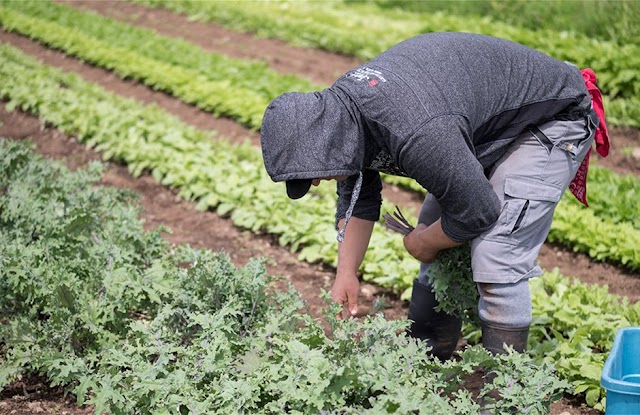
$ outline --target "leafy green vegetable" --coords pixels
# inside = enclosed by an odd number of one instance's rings
[[[534,32],[541,30],[559,30],[579,33],[588,37],[611,41],[621,44],[636,43],[640,42],[640,29],[636,23],[640,18],[640,5],[635,2],[619,2],[601,1],[588,3],[559,1],[532,2],[525,0],[515,0],[507,2],[497,2],[490,0],[481,0],[453,2],[446,0],[433,0],[426,2],[413,2],[401,0],[364,0],[386,8],[396,8],[414,12],[431,13],[438,11],[451,15],[466,16],[476,19],[488,20],[526,28]],[[345,0],[345,2],[357,2],[362,0]]]
[[[206,413],[306,414],[315,413],[375,414],[386,412],[479,414],[479,409],[462,377],[478,368],[495,372],[497,378],[483,387],[496,390],[505,397],[494,404],[497,412],[513,407],[531,414],[543,414],[568,386],[554,375],[552,366],[516,353],[494,358],[478,346],[462,352],[459,361],[442,362],[428,355],[426,346],[403,334],[407,322],[385,320],[381,314],[360,320],[337,320],[338,304],[327,305],[324,322],[304,314],[304,304],[293,290],[274,292],[261,260],[254,260],[241,270],[234,267],[226,255],[183,247],[171,248],[160,236],[161,229],[145,233],[131,194],[95,185],[100,176],[100,166],[71,173],[58,164],[33,156],[25,144],[0,141],[0,309],[4,312],[0,327],[0,389],[22,373],[42,373],[54,385],[62,385],[75,395],[79,405],[94,404],[96,414],[156,413],[161,414]]]
[[[260,165],[260,154],[249,144],[232,146],[224,140],[213,140],[204,133],[188,127],[157,107],[144,107],[136,102],[118,97],[83,81],[79,77],[47,67],[6,45],[0,45],[0,95],[8,100],[7,107],[31,111],[61,130],[102,151],[104,156],[127,163],[134,175],[149,170],[157,180],[180,189],[180,194],[195,201],[203,208],[212,207],[226,212],[236,224],[247,229],[279,235],[280,243],[300,252],[301,258],[332,262],[335,258],[335,233],[330,218],[335,210],[335,189],[321,186],[312,190],[303,204],[291,204],[278,185],[273,184]],[[114,316],[128,314],[131,309],[163,305],[176,289],[177,282],[166,271],[166,261],[149,254],[133,253],[107,241],[98,251],[108,249],[112,256],[95,257],[101,273],[105,273],[109,289],[104,295],[126,299],[129,309],[104,305],[94,289],[89,296],[76,293],[83,285],[76,279],[94,275],[92,271],[74,271],[60,284],[44,285],[54,300],[39,300],[38,304],[64,305],[58,322],[75,321],[79,331],[46,332],[49,338],[75,351],[82,342],[95,340],[105,344],[129,324],[103,329],[95,323]],[[47,259],[52,252],[66,252],[62,259],[71,263],[94,257],[83,253],[95,239],[82,224],[102,224],[102,216],[74,209],[66,201],[82,186],[74,185],[71,190],[65,189],[59,198],[47,196],[40,213],[19,207],[9,208],[13,202],[8,199],[6,211],[11,222],[26,224],[27,233],[11,235],[9,242],[29,241],[47,233],[19,216],[23,210],[38,223],[40,217],[60,219],[71,236],[80,235],[74,246],[82,250],[76,251],[54,241],[45,249],[30,245],[9,245],[0,257],[23,261],[10,267],[3,263],[1,272],[11,272],[11,290],[0,289],[0,298],[9,295],[1,310],[20,310],[20,305],[30,308],[30,289],[40,289],[40,274],[33,274],[33,269],[49,272],[50,267],[31,261],[30,250]],[[402,247],[401,235],[386,232],[376,227],[363,271],[365,278],[400,291],[407,289],[417,274],[417,264]],[[539,308],[552,303],[560,310],[550,314],[558,319],[537,319],[531,331],[550,334],[548,338],[569,338],[579,332],[572,323],[565,325],[574,306],[562,298],[544,298],[557,285],[559,294],[570,296],[573,288],[560,277],[551,287],[534,291],[534,314]],[[18,374],[33,355],[29,348],[42,324],[40,311],[31,311],[23,326],[4,327],[24,350],[0,369],[0,381],[6,382]],[[79,391],[95,390],[98,381],[88,375],[86,367],[96,367],[95,360],[85,357],[70,363],[56,363],[51,370],[54,376],[77,376]],[[173,362],[177,352],[157,347],[155,334],[145,332],[149,324],[142,318],[144,340],[130,347],[146,346],[146,357],[161,357],[160,350]],[[581,364],[593,358],[596,365],[609,350],[606,341],[594,352],[588,348],[564,346],[557,353],[575,353]],[[184,305],[179,305],[178,310],[168,309],[160,316],[156,328],[175,321],[181,322],[174,330],[183,330],[196,316],[184,317]],[[639,306],[623,305],[613,309],[612,316],[636,325],[640,324]],[[579,393],[597,388],[573,366],[562,372],[571,379]],[[156,377],[166,378],[171,370],[151,365],[132,368],[127,382],[135,382],[135,376],[148,370]],[[119,406],[135,405],[109,389],[102,389],[95,402],[117,401]],[[242,393],[238,399],[255,402],[254,386],[230,380]],[[131,235],[126,236],[143,253],[161,243]],[[582,290],[580,305],[598,304],[599,295],[595,290]],[[10,172],[20,168],[20,156],[0,159],[0,166]],[[102,350],[114,362],[128,368],[126,358],[118,355],[124,348]],[[117,268],[107,268],[120,255],[144,266],[139,270],[125,261]],[[69,321],[69,316],[80,310],[84,300],[92,302],[88,312]],[[121,382],[123,374],[112,369],[105,369],[114,379],[103,382]],[[115,226],[127,230],[133,219],[119,218]],[[196,362],[209,352],[208,344],[195,355],[189,355]],[[242,367],[247,370],[256,364],[256,357],[250,354]],[[184,386],[184,373],[177,371],[173,380],[180,387]],[[63,274],[45,274],[51,281]],[[601,334],[613,342],[611,331]],[[158,401],[172,402],[167,394]],[[225,315],[238,315],[232,307]],[[603,241],[603,235],[596,235],[594,241]],[[535,352],[542,357],[548,349]],[[157,387],[150,383],[148,394]],[[196,409],[198,399],[190,399]],[[469,339],[478,332],[467,332]],[[14,173],[0,173],[8,178]],[[611,330],[618,326],[606,323]],[[597,392],[589,392],[591,400]],[[215,395],[216,399],[232,399]],[[619,245],[625,236],[618,236]],[[558,359],[560,367],[566,361]]]

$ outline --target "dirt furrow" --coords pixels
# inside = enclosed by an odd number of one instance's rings
[[[279,72],[293,74],[310,79],[319,84],[329,85],[339,76],[359,63],[357,58],[332,53],[320,50],[292,46],[281,40],[259,38],[250,34],[232,31],[216,24],[199,22],[160,8],[156,9],[121,1],[61,0],[60,3],[97,12],[109,18],[152,29],[161,35],[183,39],[199,46],[206,50],[224,54],[234,58],[264,61],[272,68]]]
[[[122,79],[112,72],[84,63],[61,52],[47,48],[25,37],[0,30],[0,42],[7,42],[36,57],[49,65],[79,74],[82,78],[100,85],[110,91],[146,103],[154,103],[180,118],[183,122],[205,130],[216,130],[223,136],[236,140],[250,139],[254,144],[259,145],[259,135],[227,119],[214,117],[210,114],[163,93],[155,91],[139,83]],[[544,245],[538,260],[544,269],[558,268],[563,275],[574,276],[585,282],[609,285],[611,292],[627,296],[633,301],[640,299],[640,279],[638,274],[612,265],[592,262],[588,256],[574,253],[564,248]],[[421,205],[418,196],[410,192],[403,191],[391,186],[385,186],[383,197],[391,202],[417,211]]]

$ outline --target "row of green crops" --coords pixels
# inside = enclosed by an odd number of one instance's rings
[[[280,243],[295,249],[302,247],[301,258],[308,260],[334,261],[336,244],[332,218],[335,204],[334,190],[328,187],[316,187],[303,203],[293,203],[285,197],[281,188],[270,181],[260,164],[260,153],[248,143],[241,146],[228,144],[223,140],[213,140],[204,133],[184,125],[170,115],[154,106],[144,107],[137,103],[106,92],[97,86],[86,83],[74,74],[66,74],[43,65],[8,46],[0,46],[0,95],[8,100],[8,109],[17,108],[37,114],[44,120],[102,152],[104,157],[127,163],[134,174],[139,174],[146,168],[163,184],[180,189],[180,194],[195,201],[203,208],[211,207],[223,214],[229,214],[236,225],[255,231],[264,231],[280,236]],[[629,306],[604,292],[571,283],[555,274],[546,274],[543,278],[533,281],[535,323],[532,329],[531,342],[532,352],[540,359],[552,352],[557,356],[564,377],[571,380],[577,391],[587,393],[591,404],[598,405],[603,395],[593,371],[581,373],[579,368],[585,365],[594,368],[600,367],[611,346],[615,330],[626,325],[640,325],[640,305]],[[387,232],[376,226],[365,262],[364,278],[379,284],[401,290],[409,287],[417,271],[417,263],[408,257],[397,234]],[[578,348],[569,347],[576,342],[580,343]]]
[[[600,378],[605,361],[611,349],[616,331],[621,327],[636,326],[640,325],[640,301],[630,306],[627,301],[609,293],[607,287],[586,284],[576,281],[570,282],[555,271],[530,281],[533,307],[533,319],[529,340],[529,346],[533,355],[542,360],[554,364],[559,375],[573,384],[575,394],[584,393],[587,405],[604,410],[605,394],[600,385]]]
[[[94,404],[94,414],[229,414],[233,413],[286,414],[339,413],[343,414],[416,413],[478,414],[480,409],[463,381],[478,367],[498,373],[494,381],[485,385],[481,395],[495,388],[506,398],[488,406],[500,414],[512,407],[523,413],[543,414],[568,386],[554,375],[552,364],[536,364],[528,356],[515,353],[494,358],[479,346],[465,350],[459,361],[443,363],[427,355],[426,347],[400,334],[407,324],[385,320],[381,314],[361,320],[337,321],[335,308],[327,307],[328,332],[305,312],[300,298],[292,291],[274,291],[259,259],[237,270],[226,255],[183,247],[172,248],[159,236],[163,228],[144,233],[137,202],[130,193],[97,186],[101,171],[99,163],[72,174],[61,165],[33,156],[26,144],[0,141],[0,311],[0,390],[22,374],[36,373],[46,376],[51,384],[63,386],[76,396],[77,404]]]
[[[259,128],[264,103],[283,92],[294,90],[306,91],[319,88],[302,79],[284,75],[278,75],[266,69],[263,64],[251,64],[208,53],[186,42],[156,35],[152,31],[137,28],[110,20],[93,13],[83,12],[44,1],[40,2],[3,2],[4,6],[14,8],[13,13],[0,7],[0,16],[6,29],[15,30],[76,55],[95,64],[104,66],[119,73],[122,77],[133,77],[153,87],[173,94],[208,111],[231,117],[253,128]],[[598,72],[603,90],[611,96],[623,96],[607,102],[608,120],[611,125],[621,124],[640,127],[640,87],[633,83],[637,72],[633,67],[634,62],[630,62],[628,67],[622,64],[613,71],[611,76],[601,72],[602,65],[591,64]],[[236,7],[230,2],[199,3],[200,7]],[[225,87],[236,91],[241,100],[231,96]],[[616,60],[625,59],[608,53],[605,58]],[[221,95],[225,100],[211,98],[212,92]],[[143,70],[148,65],[155,65],[159,70]],[[304,25],[311,28],[317,20],[313,19]],[[357,38],[343,32],[349,42]],[[178,7],[179,2],[171,2],[166,6]],[[573,47],[569,38],[566,45],[569,50]],[[273,15],[266,14],[262,17],[274,19]],[[631,93],[627,89],[632,85],[636,85]],[[380,38],[374,37],[371,42],[379,42]],[[274,8],[263,3],[260,7]],[[398,24],[397,30],[407,25]],[[171,77],[161,75],[166,71]],[[124,58],[118,58],[118,54],[123,54]],[[611,82],[610,78],[620,80]]]
[[[640,218],[638,214],[638,200],[640,193],[640,180],[632,175],[618,175],[610,170],[593,164],[589,166],[588,181],[588,197],[589,207],[584,210],[591,210],[596,217],[605,218],[614,223],[628,223],[635,229],[640,230]],[[566,192],[562,204],[572,204],[578,207],[583,206],[573,196],[570,192]]]
[[[570,61],[581,67],[591,67],[596,71],[602,91],[609,98],[607,103],[609,123],[640,127],[640,46],[635,44],[619,44],[589,38],[581,35],[547,30],[532,31],[470,16],[461,17],[438,13],[411,13],[398,10],[381,9],[372,4],[356,4],[326,3],[311,1],[285,2],[204,2],[188,0],[134,0],[140,3],[167,8],[188,14],[193,18],[217,22],[242,30],[254,32],[260,36],[281,38],[298,45],[317,47],[369,59],[391,46],[407,38],[423,33],[445,31],[466,31],[506,38],[542,51],[558,59]]]
[[[231,108],[239,119],[256,128],[262,115],[263,109],[269,99],[289,87],[294,87],[292,77],[283,77],[282,82],[278,82],[278,75],[263,67],[250,65],[207,53],[185,42],[159,36],[150,31],[139,29],[95,15],[46,2],[28,3],[19,9],[39,17],[27,16],[13,10],[0,8],[0,19],[6,28],[17,30],[119,73],[123,76],[133,76],[157,88],[167,91],[188,102],[215,113],[222,113]],[[640,253],[634,247],[640,239],[640,233],[630,222],[629,215],[634,216],[633,197],[639,186],[637,179],[620,177],[611,173],[599,173],[598,177],[606,177],[607,186],[591,179],[590,200],[593,212],[574,215],[581,208],[577,205],[565,206],[573,201],[563,202],[559,209],[558,219],[554,224],[550,239],[568,245],[597,259],[621,263],[632,269],[640,269]],[[334,248],[306,247],[303,256],[309,260],[329,256],[333,258]],[[225,74],[237,63],[239,75],[222,82],[213,72],[210,80],[203,79],[210,69],[220,67],[220,73]],[[257,85],[272,83],[282,88],[254,93],[248,89],[253,81]],[[292,237],[282,236],[282,242],[297,245],[300,234]],[[384,269],[374,265],[368,265],[367,273],[382,274]],[[300,79],[299,88],[311,88]],[[220,90],[209,88],[213,84],[219,84]],[[389,277],[391,281],[398,280],[396,275]],[[179,58],[183,52],[185,56],[184,61]],[[41,16],[55,21],[42,20]],[[387,181],[394,182],[392,178],[386,177]]]
[[[120,23],[86,12],[48,2],[2,2],[0,6],[0,22],[6,30],[15,30],[82,59],[115,72],[124,78],[132,78],[142,82],[154,89],[165,91],[206,111],[232,118],[247,126],[255,129],[259,128],[264,110],[269,101],[282,93],[292,90],[310,91],[316,88],[308,81],[291,75],[282,75],[271,70],[263,63],[232,59],[215,53],[209,53],[185,41],[160,36],[151,31]]]

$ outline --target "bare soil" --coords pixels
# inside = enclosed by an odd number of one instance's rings
[[[268,258],[268,271],[288,279],[309,304],[311,313],[317,316],[323,304],[318,295],[322,289],[329,290],[333,279],[333,269],[320,265],[311,265],[298,261],[295,255],[278,245],[272,236],[253,234],[234,227],[231,222],[210,212],[201,212],[146,175],[139,178],[131,177],[124,166],[110,164],[102,180],[104,185],[133,189],[141,195],[142,215],[149,229],[165,224],[174,231],[166,236],[172,243],[187,243],[196,247],[227,251],[238,266],[246,263],[249,258],[258,256]],[[311,49],[296,48],[277,40],[256,38],[252,35],[233,32],[213,24],[194,22],[182,16],[163,10],[150,9],[127,3],[108,1],[75,1],[74,6],[93,9],[110,17],[149,27],[164,35],[184,38],[208,50],[237,57],[263,60],[276,70],[308,77],[321,84],[330,84],[339,75],[359,63],[353,58]],[[154,103],[176,115],[185,122],[205,130],[216,130],[223,136],[236,140],[250,139],[256,146],[259,141],[258,135],[229,120],[216,118],[178,100],[134,82],[122,80],[114,74],[92,66],[14,34],[0,31],[0,42],[10,43],[50,65],[80,74],[83,78],[101,85],[110,91],[148,103]],[[640,275],[612,265],[595,263],[587,257],[556,246],[545,245],[538,260],[544,269],[558,267],[563,275],[574,276],[585,282],[608,285],[611,292],[627,296],[633,301],[640,299]],[[63,160],[71,168],[82,166],[90,160],[101,159],[98,154],[57,131],[43,126],[37,119],[19,112],[6,112],[3,105],[0,114],[0,136],[16,139],[29,139],[35,142],[39,152],[49,157]],[[76,408],[60,389],[50,389],[38,378],[18,383],[0,393],[0,414],[60,413],[77,414],[91,412],[86,408]],[[640,174],[640,162],[633,154],[640,146],[640,129],[612,129],[612,153],[605,159],[598,158],[596,162],[623,174]],[[362,284],[361,315],[369,311],[376,296],[385,295],[389,307],[383,311],[388,318],[404,318],[407,306],[394,295],[370,284]],[[395,203],[418,210],[420,204],[419,196],[386,185],[383,196]],[[596,414],[600,412],[580,407],[580,403],[565,399],[554,405],[551,413],[555,415],[580,414]]]

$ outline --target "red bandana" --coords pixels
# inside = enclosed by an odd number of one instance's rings
[[[581,71],[586,86],[590,94],[593,108],[597,115],[600,121],[595,134],[596,151],[603,157],[607,156],[610,148],[608,132],[606,126],[604,109],[601,92],[596,85],[597,79],[593,70],[588,68]],[[588,206],[586,198],[587,188],[586,190],[588,168],[591,149],[589,149],[574,178],[568,187],[577,199],[586,206]]]

